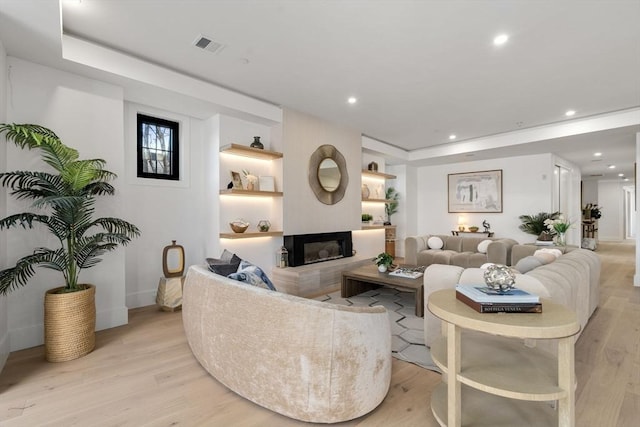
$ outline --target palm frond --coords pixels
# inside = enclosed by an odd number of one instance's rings
[[[549,231],[544,223],[545,219],[556,219],[560,214],[560,212],[547,213],[545,212],[541,212],[534,215],[520,215],[519,218],[522,222],[522,223],[519,227],[520,230],[526,233],[538,236],[544,231]]]
[[[6,138],[22,148],[28,147],[30,149],[38,148],[41,149],[43,161],[51,166],[58,171],[64,170],[65,165],[79,158],[78,151],[63,144],[54,132],[42,126],[30,124],[6,124],[0,126],[0,134],[6,131]]]
[[[27,212],[28,213],[20,213],[8,216],[0,220],[0,230],[4,229],[8,229],[13,227],[20,226],[25,229],[29,228],[29,229],[33,228],[33,223],[39,223],[48,224],[49,217],[45,215],[41,215]]]
[[[27,284],[28,279],[32,277],[35,273],[34,267],[43,264],[49,264],[53,262],[57,255],[56,251],[52,251],[45,248],[38,248],[34,253],[19,259],[14,267],[0,271],[0,294],[5,295],[11,291]]]

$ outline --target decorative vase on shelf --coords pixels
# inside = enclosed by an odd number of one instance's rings
[[[271,225],[269,221],[267,220],[260,220],[258,224],[258,228],[260,232],[268,232],[269,230]]]
[[[250,146],[251,148],[264,149],[264,145],[262,144],[260,140],[260,136],[254,136],[254,140],[251,144]]]

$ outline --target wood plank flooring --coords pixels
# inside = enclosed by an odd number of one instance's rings
[[[97,349],[89,355],[75,361],[56,364],[45,362],[43,346],[12,353],[0,377],[0,427],[65,426],[286,426],[313,425],[292,420],[262,408],[234,394],[209,376],[192,356],[182,330],[181,312],[163,312],[153,307],[130,310],[130,324],[97,333]],[[640,290],[632,286],[635,261],[633,244],[601,244],[597,252],[603,260],[600,305],[576,345],[576,371],[578,382],[576,411],[578,427],[635,426],[640,418]],[[342,426],[438,426],[429,409],[430,393],[441,380],[438,374],[394,359],[391,388],[384,402],[371,413],[358,419],[338,424]]]

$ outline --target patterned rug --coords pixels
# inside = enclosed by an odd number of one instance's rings
[[[392,337],[392,356],[398,359],[403,360],[433,371],[440,372],[432,360],[429,350],[424,343],[424,322],[423,318],[415,316],[415,294],[411,292],[404,292],[390,288],[383,287],[369,291],[345,299],[340,297],[340,290],[314,299],[335,304],[359,306],[368,306],[383,305],[387,310],[389,315]]]

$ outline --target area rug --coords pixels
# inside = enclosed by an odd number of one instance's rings
[[[396,358],[436,372],[440,372],[432,360],[429,349],[425,346],[424,335],[424,322],[423,318],[415,316],[415,293],[409,292],[403,292],[392,288],[383,287],[369,291],[347,298],[341,298],[339,290],[335,292],[315,298],[320,301],[349,306],[369,306],[382,305],[388,310],[392,337],[392,356]]]

